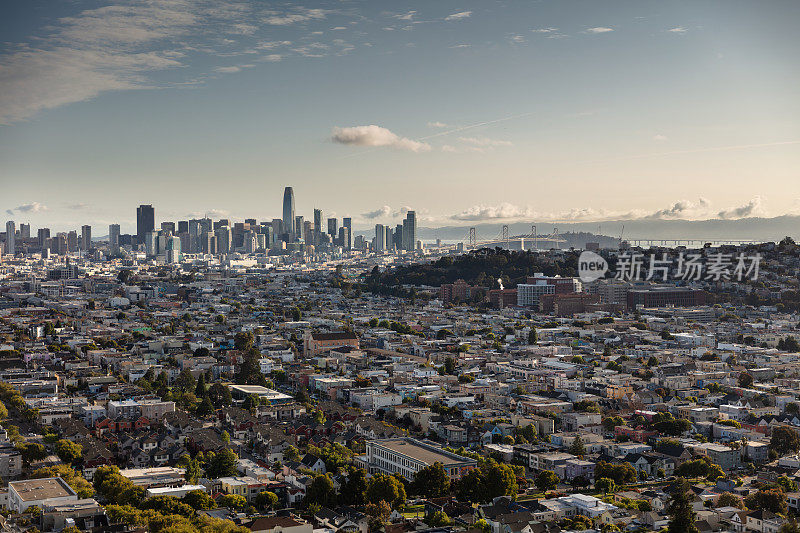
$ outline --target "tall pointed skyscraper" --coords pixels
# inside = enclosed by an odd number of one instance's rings
[[[284,230],[289,236],[289,240],[294,240],[297,234],[295,226],[295,200],[292,187],[286,187],[284,192],[283,203],[283,222]]]

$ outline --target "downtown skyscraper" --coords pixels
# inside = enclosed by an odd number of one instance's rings
[[[295,199],[292,187],[286,187],[284,191],[283,204],[283,226],[284,232],[288,234],[289,240],[294,240],[297,233],[296,231],[295,208]]]
[[[150,205],[140,205],[137,209],[137,239],[140,244],[145,244],[146,234],[154,231],[155,225],[154,208]]]

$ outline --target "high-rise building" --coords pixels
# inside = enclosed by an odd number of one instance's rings
[[[283,204],[283,219],[284,230],[288,235],[289,241],[293,241],[296,236],[295,223],[295,199],[292,187],[286,187],[284,191]]]
[[[215,233],[217,241],[217,253],[222,254],[226,254],[230,252],[232,248],[232,233],[231,228],[227,226],[224,226],[217,229]]]
[[[150,231],[145,234],[144,238],[144,242],[146,254],[148,258],[152,258],[157,256],[158,252],[158,234],[154,231]]]
[[[81,250],[84,252],[88,252],[91,248],[91,229],[92,229],[90,225],[83,225],[81,229]]]
[[[304,222],[304,217],[296,214],[295,219],[295,223],[294,228],[295,234],[294,236],[296,240],[304,236],[303,230]]]
[[[188,221],[179,221],[178,224],[178,233],[188,233],[189,231],[188,227],[189,225]]]
[[[63,232],[59,232],[56,236],[54,247],[56,251],[59,255],[66,255],[68,252],[68,243],[67,234]]]
[[[351,238],[349,228],[343,226],[339,228],[339,232],[338,241],[344,249],[348,249]]]
[[[48,241],[50,238],[50,228],[39,228],[37,234],[39,247],[43,249],[48,246]]]
[[[6,240],[5,253],[8,255],[14,255],[16,251],[16,227],[14,221],[8,221],[6,224]]]
[[[21,240],[30,239],[31,233],[31,228],[30,224],[21,223],[20,226],[19,230],[20,238]]]
[[[352,249],[352,217],[344,217],[343,220],[343,227],[347,228],[346,241],[342,241],[342,246],[347,250]]]
[[[166,222],[166,221],[161,223],[161,228],[162,232],[168,233],[173,236],[176,232],[176,226],[174,222]]]
[[[398,224],[395,229],[393,237],[394,244],[396,250],[402,250],[404,241],[403,240],[403,224]]]
[[[319,236],[323,231],[323,211],[320,209],[314,209],[313,219],[314,227],[314,244],[318,245],[320,240]]]
[[[375,253],[380,253],[384,252],[386,248],[385,237],[386,233],[385,230],[385,226],[382,224],[375,224],[375,232],[374,249]]]
[[[280,241],[286,230],[284,229],[283,219],[272,219],[273,240],[273,244]]]
[[[417,221],[415,211],[408,211],[406,218],[403,223],[403,250],[413,251],[416,248],[417,236]]]
[[[336,218],[327,218],[328,235],[332,238],[334,241],[337,235],[337,230],[338,222]]]
[[[154,231],[155,225],[154,208],[150,205],[140,205],[137,209],[137,239],[140,244],[145,244],[145,235],[149,232]]]
[[[109,251],[111,255],[118,255],[120,250],[120,224],[110,224],[109,227]]]
[[[385,228],[385,250],[390,251],[394,249],[393,239],[393,235],[391,227],[387,225]]]
[[[78,251],[78,239],[77,232],[73,230],[67,234],[67,244],[68,252],[72,253]]]

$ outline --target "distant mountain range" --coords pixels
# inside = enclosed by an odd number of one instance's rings
[[[785,215],[772,218],[763,218],[757,217],[732,220],[715,219],[703,220],[682,220],[636,219],[595,222],[583,222],[575,223],[553,222],[509,223],[509,236],[531,234],[531,226],[535,224],[539,235],[551,234],[556,227],[562,237],[569,233],[586,233],[617,241],[624,225],[623,240],[644,239],[743,240],[773,241],[777,242],[787,236],[800,239],[800,216]],[[501,234],[503,223],[478,223],[434,228],[420,227],[418,231],[418,238],[425,240],[441,239],[445,241],[468,241],[470,227],[475,227],[478,241],[498,238]]]

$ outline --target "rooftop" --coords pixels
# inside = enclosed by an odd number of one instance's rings
[[[34,479],[14,482],[10,482],[9,485],[19,496],[23,502],[48,500],[48,499],[63,498],[72,496],[76,496],[75,491],[59,476],[54,478]]]
[[[449,453],[443,450],[440,450],[433,446],[422,443],[413,439],[386,439],[384,440],[372,441],[376,444],[397,453],[402,454],[422,462],[428,465],[438,462],[445,466],[474,462],[474,460]]]

